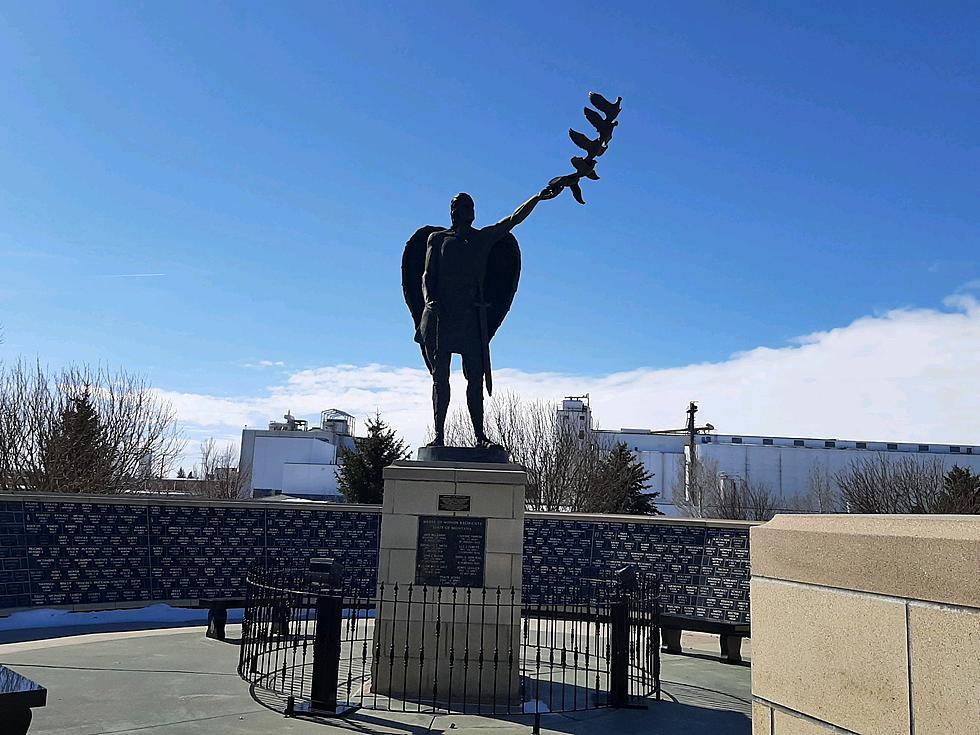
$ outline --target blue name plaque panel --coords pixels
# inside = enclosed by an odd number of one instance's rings
[[[92,605],[108,603],[134,603],[151,600],[148,534],[148,511],[147,506],[74,501],[37,502],[25,500],[23,507],[32,606],[63,605]]]
[[[373,596],[375,589],[379,554],[380,514],[374,513],[337,510],[274,509],[266,511],[267,561],[270,566],[287,565],[297,562],[306,562],[312,557],[333,558],[341,564],[344,571],[344,589],[357,596]]]
[[[189,503],[120,499],[21,499],[8,495],[0,498],[0,610],[48,606],[112,606],[245,595],[245,573],[252,564],[290,565],[316,557],[334,557],[343,566],[348,593],[366,597],[375,594],[381,514],[337,505],[306,508],[255,503]],[[574,601],[586,579],[609,579],[615,570],[627,564],[658,576],[662,585],[662,610],[666,614],[740,624],[749,623],[749,542],[747,529],[707,527],[678,523],[643,523],[526,516],[524,536],[524,598],[528,603]]]
[[[31,606],[30,584],[23,503],[0,501],[0,608],[19,608]]]
[[[263,560],[265,540],[265,510],[219,506],[213,507],[167,505],[149,507],[150,529],[149,541],[153,599],[162,600],[195,599],[240,596],[245,588],[245,575],[248,568]]]
[[[215,504],[90,499],[80,500],[12,500],[6,495],[0,502],[0,609],[58,606],[112,607],[118,605],[245,596],[245,573],[254,563],[285,564],[314,557],[332,556],[343,564],[350,593],[367,596],[375,591],[380,525],[378,512],[337,508],[310,510]]]
[[[743,625],[749,624],[748,589],[749,585],[748,530],[743,528],[708,528],[687,524],[590,521],[525,517],[524,575],[525,599],[531,602],[575,601],[583,592],[582,579],[610,579],[616,570],[629,564],[644,572],[656,574],[661,583],[662,613]]]

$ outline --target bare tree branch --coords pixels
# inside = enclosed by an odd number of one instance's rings
[[[183,447],[172,407],[152,390],[143,378],[121,370],[113,373],[102,367],[72,366],[51,373],[39,364],[21,361],[8,368],[0,366],[0,486],[5,490],[25,490],[44,492],[122,493],[140,490],[150,476],[167,474]],[[82,410],[88,415],[87,430],[81,433],[73,429]]]
[[[485,423],[487,435],[508,450],[514,462],[523,466],[528,476],[526,502],[528,509],[547,511],[579,511],[584,507],[590,494],[597,492],[597,474],[602,458],[612,447],[612,443],[594,429],[580,432],[559,420],[556,403],[541,401],[524,401],[515,392],[504,392],[490,398],[485,405]],[[471,421],[464,409],[457,409],[447,420],[446,437],[448,442],[462,446],[472,446],[474,439]]]
[[[213,437],[201,442],[200,448],[200,461],[197,474],[200,480],[194,484],[195,492],[209,498],[233,500],[247,497],[250,486],[250,478],[247,472],[239,471],[239,452],[233,444],[218,446]]]
[[[716,511],[719,501],[719,482],[720,468],[717,460],[712,458],[693,461],[688,457],[687,462],[679,464],[677,476],[672,487],[672,502],[685,516],[697,518],[706,517],[717,517]]]
[[[813,513],[837,513],[846,512],[846,507],[840,489],[835,480],[825,469],[818,465],[813,465],[809,471],[807,489],[792,499],[792,510],[800,512]]]
[[[945,473],[943,464],[938,458],[895,457],[879,452],[851,462],[848,468],[836,474],[834,479],[840,488],[850,513],[936,513],[943,491]]]

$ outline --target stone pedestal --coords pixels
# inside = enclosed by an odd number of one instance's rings
[[[526,474],[518,465],[403,461],[386,468],[378,576],[380,602],[375,624],[375,658],[371,685],[378,693],[398,698],[461,702],[468,701],[519,707],[520,608],[523,559],[523,526]]]
[[[478,447],[431,446],[424,446],[417,449],[418,461],[423,462],[437,462],[450,463],[454,466],[464,463],[469,464],[475,463],[484,464],[508,464],[510,461],[508,452],[500,446]]]

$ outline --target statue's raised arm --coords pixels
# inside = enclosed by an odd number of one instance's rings
[[[498,239],[510,232],[518,225],[525,221],[534,209],[538,202],[556,198],[560,193],[562,189],[554,187],[546,187],[539,193],[533,196],[523,203],[510,215],[504,218],[490,228],[497,237],[491,239]]]

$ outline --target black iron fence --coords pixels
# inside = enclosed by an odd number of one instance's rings
[[[660,697],[659,592],[656,578],[626,570],[612,579],[569,582],[553,593],[537,594],[533,605],[522,604],[522,590],[381,585],[373,597],[352,596],[340,590],[336,578],[315,565],[311,570],[254,568],[247,576],[247,601],[243,623],[239,674],[253,685],[256,696],[287,714],[306,712],[329,715],[357,707],[414,712],[455,712],[496,715],[566,711],[639,704],[648,697]]]

